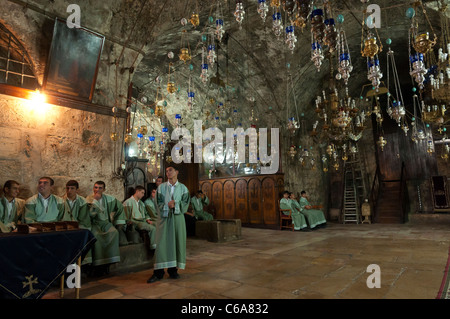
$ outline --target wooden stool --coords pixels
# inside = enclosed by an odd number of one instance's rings
[[[64,297],[64,293],[65,277],[64,272],[61,277],[60,286],[60,297],[62,298]],[[79,292],[80,288],[75,287],[75,298],[78,299],[79,299]],[[77,265],[81,272],[81,255],[77,260]],[[81,277],[81,274],[80,275]]]

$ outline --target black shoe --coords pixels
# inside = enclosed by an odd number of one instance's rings
[[[155,275],[152,275],[147,281],[147,283],[153,283],[162,279],[162,278],[159,277]]]
[[[308,228],[304,228],[300,230],[306,232],[311,232],[312,230]]]
[[[170,273],[169,278],[173,279],[177,279],[181,277],[180,276],[178,273],[173,273],[175,274],[171,274]]]

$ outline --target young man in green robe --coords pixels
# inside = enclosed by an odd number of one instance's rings
[[[119,231],[123,232],[122,241],[123,244],[128,244],[123,228],[126,224],[126,220],[122,203],[113,196],[104,194],[106,186],[103,181],[96,181],[93,188],[93,193],[86,198],[88,205],[91,219],[92,231],[97,240],[94,245],[92,252],[93,258],[92,266],[98,266],[103,265],[103,271],[108,273],[110,264],[115,263],[120,261],[119,241]]]
[[[214,218],[211,214],[205,211],[204,211],[203,207],[209,205],[209,198],[200,190],[199,190],[196,195],[191,198],[190,202],[192,206],[194,216],[199,220],[213,220]]]
[[[3,189],[4,196],[0,198],[0,232],[4,232],[4,233],[13,231],[17,228],[17,224],[22,223],[22,219],[24,214],[25,200],[18,198],[17,197],[20,191],[20,185],[17,181],[9,180],[5,182]]]
[[[28,224],[32,223],[61,221],[64,216],[64,203],[62,198],[52,194],[54,180],[49,177],[40,177],[38,184],[38,193],[27,200],[25,204],[25,222]]]
[[[79,223],[79,228],[84,229],[91,230],[91,220],[89,212],[88,205],[86,199],[78,194],[79,186],[78,182],[75,180],[69,180],[66,184],[66,192],[64,196],[63,195],[65,214],[63,220],[68,221],[75,221]],[[89,250],[82,262],[82,265],[88,264],[92,264],[92,252],[93,251]]]
[[[186,186],[178,181],[178,170],[173,166],[167,166],[166,171],[168,181],[159,186],[157,192],[157,201],[160,213],[158,217],[156,237],[156,245],[154,271],[152,276],[146,282],[152,283],[162,279],[164,275],[164,269],[168,267],[168,273],[171,279],[175,279],[179,278],[177,269],[184,269],[186,261],[186,241],[187,235],[184,215],[187,211],[189,206],[190,198],[189,192]]]
[[[123,204],[128,225],[127,227],[132,226],[137,230],[143,230],[147,231],[149,236],[150,242],[150,249],[155,249],[156,245],[155,241],[156,229],[146,209],[145,205],[141,200],[145,194],[145,188],[139,185],[135,187],[134,194],[130,198],[126,200]]]
[[[325,218],[324,214],[321,210],[313,209],[307,198],[307,195],[305,190],[301,191],[300,205],[300,209],[302,213],[306,216],[308,216],[308,220],[310,221],[311,227],[311,228],[316,227],[326,227],[327,222]]]
[[[304,216],[308,225],[311,230],[317,229],[316,226],[318,225],[316,216],[313,214],[308,214],[307,212],[305,213],[302,209],[299,202],[298,202],[296,197],[294,193],[292,192],[290,195],[291,204],[293,208],[294,209],[302,215]]]
[[[156,225],[158,217],[158,206],[156,202],[156,197],[157,189],[153,187],[150,191],[150,197],[149,197],[145,200],[144,205],[149,216],[151,221]]]
[[[294,204],[290,198],[290,192],[286,190],[283,194],[283,198],[280,201],[280,209],[287,209],[291,210],[291,214],[292,222],[294,226],[294,230],[300,230],[307,231],[307,225],[305,217],[301,214],[299,210],[295,208]],[[288,212],[283,212],[283,214],[288,215]]]

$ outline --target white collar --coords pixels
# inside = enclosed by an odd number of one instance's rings
[[[178,179],[175,184],[172,185],[169,180],[168,182],[167,182],[170,187],[175,187],[178,183]]]
[[[137,200],[132,194],[131,198],[133,198],[133,200],[137,203],[139,203],[140,200]]]
[[[51,196],[51,194],[46,198],[45,198],[40,194],[42,193],[38,193],[38,196],[45,202],[49,200]]]

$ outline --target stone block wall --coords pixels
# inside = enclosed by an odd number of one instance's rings
[[[120,141],[112,142],[110,138],[114,122],[113,117],[51,105],[46,105],[45,110],[39,111],[28,101],[0,95],[0,141],[2,148],[0,155],[0,185],[10,178],[22,183],[22,189],[19,197],[26,198],[36,193],[38,179],[42,176],[51,176],[55,181],[54,193],[63,196],[65,184],[69,179],[77,179],[80,185],[80,195],[85,196],[91,193],[94,181],[105,180],[107,193],[116,196],[119,200],[123,200],[123,181],[114,177],[114,168],[120,167]],[[123,120],[117,128],[120,133],[123,129]]]

